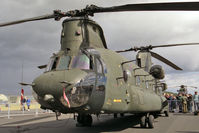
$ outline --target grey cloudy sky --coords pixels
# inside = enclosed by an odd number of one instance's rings
[[[108,47],[113,50],[117,50],[129,48],[133,46],[169,44],[178,43],[199,42],[199,12],[124,12],[122,13],[108,13],[96,14],[92,19],[98,22],[103,28]],[[10,94],[19,94],[20,90],[20,85],[16,84],[21,81],[21,76],[22,62],[24,62],[24,82],[31,83],[34,78],[44,71],[37,69],[37,66],[42,65],[47,63],[49,58],[52,54],[60,49],[60,43],[61,21],[57,22],[53,20],[45,20],[0,28],[0,93]],[[95,4],[99,6],[107,6],[143,2],[150,2],[150,0],[94,0],[75,0],[71,1],[61,0],[8,0],[1,0],[0,9],[0,22],[3,22],[32,17],[51,13],[56,9],[60,9],[64,11],[83,8],[89,4]],[[198,76],[199,66],[199,46],[183,46],[185,47],[160,48],[152,50],[158,53],[175,63],[185,70],[181,72],[178,72],[155,60],[154,59],[154,64],[159,64],[163,65],[167,73],[166,80],[169,86],[174,86],[180,84],[185,84],[199,86],[199,80]],[[125,56],[130,59],[135,58],[135,53],[126,53]],[[26,93],[30,94],[30,88],[26,87]],[[165,2],[162,0],[155,0],[161,2]],[[164,0],[168,2],[172,0]]]

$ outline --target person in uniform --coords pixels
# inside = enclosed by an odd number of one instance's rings
[[[183,113],[187,113],[187,99],[186,94],[183,94],[182,99],[182,111]]]

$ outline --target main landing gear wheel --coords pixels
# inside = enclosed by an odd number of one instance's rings
[[[120,116],[123,117],[124,117],[124,113],[120,113]]]
[[[146,123],[147,125],[146,120],[146,116],[145,115],[141,117],[140,120],[140,124],[141,128],[146,128]]]
[[[114,118],[117,118],[117,113],[114,113]]]
[[[92,118],[93,117],[89,114],[85,115],[87,114],[78,114],[77,121],[77,122],[76,126],[78,127],[87,126],[91,126],[93,121]]]
[[[146,128],[147,127],[147,123],[149,128],[154,128],[154,116],[152,115],[143,115],[140,119],[140,124],[141,128]]]
[[[164,111],[165,116],[168,117],[169,117],[169,111],[167,110],[168,111]]]
[[[153,115],[149,115],[148,120],[148,127],[150,128],[154,128],[154,116]]]

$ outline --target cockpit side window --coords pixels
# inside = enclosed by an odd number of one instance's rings
[[[47,66],[46,71],[50,71],[52,67],[54,60],[54,58],[50,58],[50,60]]]
[[[103,70],[102,65],[98,58],[96,58],[96,61],[97,73],[103,73]]]
[[[51,70],[55,70],[57,66],[59,58],[60,57],[56,57],[53,63],[52,68]]]
[[[107,73],[107,69],[105,64],[101,58],[100,57],[96,57],[95,65],[96,64],[97,73],[106,74]]]
[[[55,70],[58,62],[59,61],[59,57],[54,57],[56,58],[53,57],[50,59],[50,63],[49,61],[46,71],[48,71]]]

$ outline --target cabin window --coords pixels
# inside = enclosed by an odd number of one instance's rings
[[[140,68],[141,66],[141,59],[139,57],[137,60],[137,64]]]
[[[136,85],[139,86],[140,86],[141,82],[140,77],[138,76],[136,76]]]
[[[57,70],[63,70],[68,69],[70,63],[71,57],[69,56],[64,56],[60,57],[59,63],[57,67]]]
[[[156,88],[154,84],[153,87],[153,91],[156,92]]]
[[[148,90],[149,86],[149,82],[147,81],[145,81],[146,87]]]

